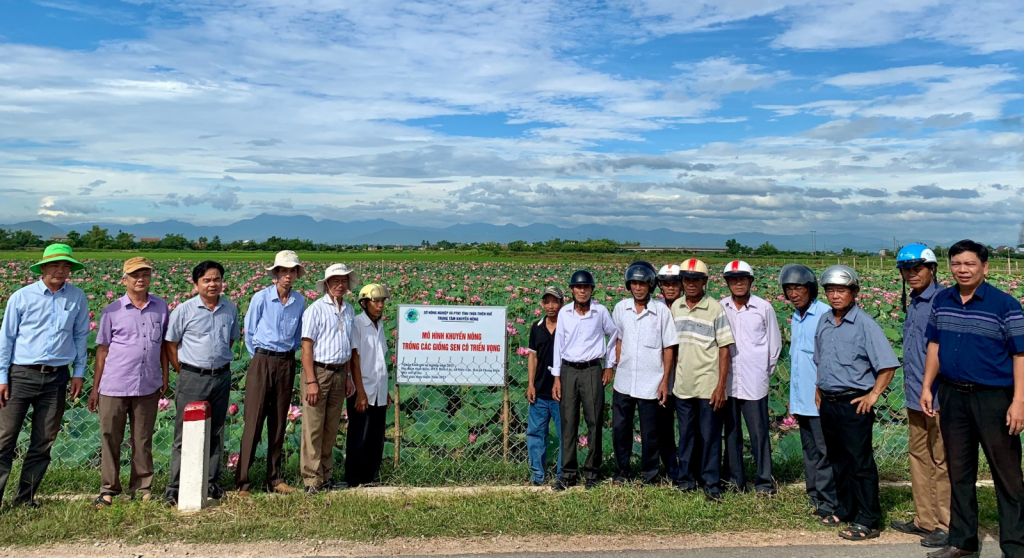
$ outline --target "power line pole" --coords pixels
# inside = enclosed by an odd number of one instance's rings
[[[811,232],[812,250],[812,256],[816,255],[816,231],[812,230]]]

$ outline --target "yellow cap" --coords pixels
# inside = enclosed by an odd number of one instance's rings
[[[143,257],[134,257],[125,261],[123,268],[123,274],[129,274],[142,269],[152,269],[154,266],[153,262]]]
[[[708,266],[703,261],[696,259],[688,259],[680,264],[680,276],[686,278],[703,278],[708,277]]]

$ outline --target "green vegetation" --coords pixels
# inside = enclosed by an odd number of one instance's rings
[[[286,497],[257,494],[249,501],[230,500],[201,514],[183,515],[154,503],[117,501],[111,509],[95,510],[88,501],[47,501],[39,510],[14,509],[0,517],[0,545],[35,545],[59,542],[93,541],[223,543],[269,540],[339,539],[377,541],[398,537],[466,537],[502,535],[517,536],[548,534],[626,535],[631,534],[665,535],[727,531],[766,532],[790,529],[829,531],[812,520],[802,486],[788,486],[774,498],[728,494],[721,505],[707,503],[701,494],[682,494],[670,488],[615,487],[607,485],[591,491],[575,489],[563,494],[549,492],[483,491],[477,494],[433,494],[380,496],[358,491],[339,492],[312,497],[297,493]],[[914,508],[909,488],[887,486],[881,492],[885,521],[910,518]],[[981,529],[993,528],[997,523],[993,489],[980,489]]]

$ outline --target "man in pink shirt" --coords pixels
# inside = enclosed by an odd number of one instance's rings
[[[736,342],[730,348],[730,371],[727,383],[727,399],[725,417],[725,482],[741,492],[745,492],[747,482],[743,462],[743,436],[741,419],[747,424],[756,470],[754,488],[760,494],[773,494],[777,491],[772,477],[769,432],[768,399],[769,380],[781,353],[781,335],[775,311],[769,302],[750,293],[754,277],[752,267],[742,260],[728,263],[723,273],[732,295],[721,300]]]

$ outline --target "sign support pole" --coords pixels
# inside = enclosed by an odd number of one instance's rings
[[[399,466],[400,460],[401,429],[400,422],[401,413],[400,410],[400,392],[399,385],[396,381],[395,387],[394,408],[394,422],[395,426],[394,431],[394,467],[396,470]]]

